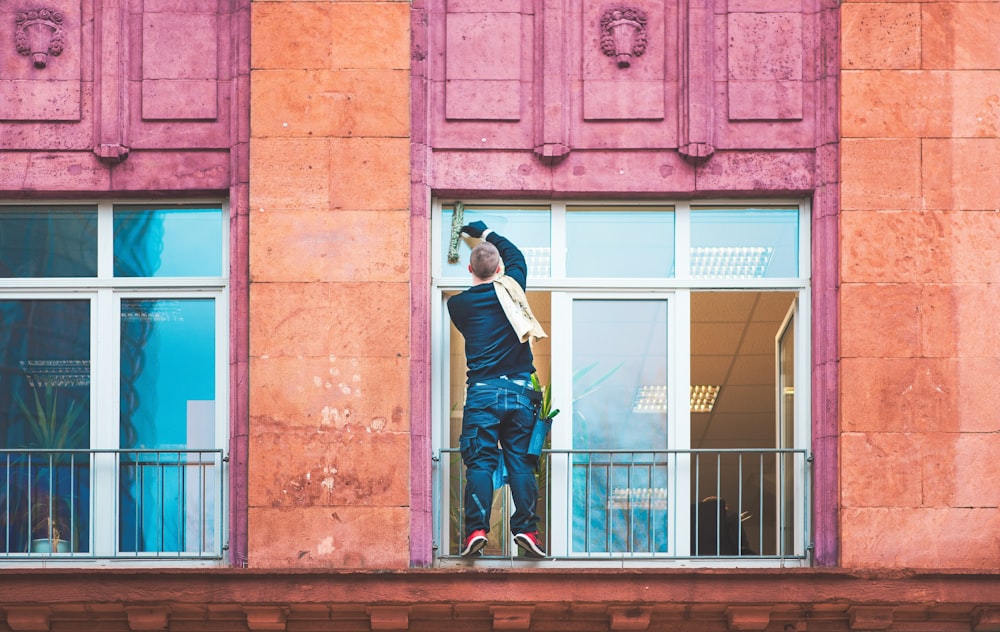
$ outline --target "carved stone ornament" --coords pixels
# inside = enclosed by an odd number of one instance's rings
[[[630,66],[633,57],[639,57],[645,52],[647,44],[646,13],[640,9],[620,6],[606,10],[601,19],[601,47],[605,55],[615,57],[619,68],[626,68]]]
[[[32,57],[33,64],[37,68],[46,68],[48,55],[58,56],[63,52],[65,45],[64,31],[62,27],[63,15],[58,11],[46,8],[37,8],[16,13],[16,20],[15,43],[19,54]]]

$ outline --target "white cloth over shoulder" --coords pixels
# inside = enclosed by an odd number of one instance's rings
[[[515,279],[504,274],[492,282],[503,310],[520,341],[524,342],[530,339],[532,343],[541,338],[546,338],[547,336],[540,324],[534,316],[529,305],[524,291]]]

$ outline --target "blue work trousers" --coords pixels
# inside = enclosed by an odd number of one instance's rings
[[[490,530],[490,518],[494,487],[493,478],[502,454],[507,472],[508,482],[515,507],[510,526],[513,534],[536,531],[539,518],[536,513],[538,489],[533,470],[536,459],[527,453],[536,417],[535,404],[522,388],[511,383],[511,388],[503,388],[504,381],[498,378],[471,384],[468,388],[463,416],[463,427],[459,442],[461,454],[466,468],[466,484],[464,498],[465,536],[478,529]]]

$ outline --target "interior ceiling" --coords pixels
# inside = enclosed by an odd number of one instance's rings
[[[763,448],[776,446],[775,403],[775,375],[776,371],[775,339],[794,300],[793,292],[716,292],[692,292],[691,305],[691,383],[699,385],[721,385],[720,393],[712,413],[692,413],[691,443],[693,448]]]

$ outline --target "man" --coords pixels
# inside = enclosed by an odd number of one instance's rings
[[[538,490],[533,471],[535,460],[527,452],[535,421],[540,394],[533,390],[530,377],[534,370],[531,347],[514,330],[501,304],[494,281],[504,273],[515,281],[521,292],[526,288],[527,266],[523,253],[511,242],[478,221],[462,227],[462,233],[483,240],[472,249],[469,267],[473,280],[470,288],[448,299],[449,316],[464,338],[467,363],[467,390],[459,448],[466,468],[463,557],[478,555],[487,544],[493,493],[493,477],[502,454],[515,509],[510,522],[515,542],[528,556],[542,558],[546,555],[538,534],[536,507]]]

